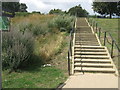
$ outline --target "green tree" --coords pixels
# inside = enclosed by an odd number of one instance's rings
[[[31,13],[36,13],[40,14],[42,13],[38,11],[34,11]]]
[[[111,15],[110,16],[111,19],[113,14],[114,15],[117,14],[118,10],[117,12],[117,4],[118,6],[117,2],[93,2],[93,3],[92,7],[93,5],[93,10],[98,13],[105,16],[107,15]]]
[[[62,10],[58,9],[53,9],[49,11],[49,14],[60,14],[64,13]]]
[[[18,12],[20,7],[20,3],[18,2],[2,2],[2,8],[4,9],[8,9],[14,12]]]
[[[26,8],[27,9],[28,8],[25,3],[21,3],[20,6],[19,10],[20,9],[19,11],[22,12],[27,12]]]
[[[86,10],[82,8],[80,4],[77,6],[73,7],[68,10],[68,13],[71,15],[76,15],[78,17],[84,17],[88,15],[89,14]]]

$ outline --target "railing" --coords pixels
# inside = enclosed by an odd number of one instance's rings
[[[74,29],[75,25],[75,20],[71,31],[70,32],[70,40],[69,44],[68,57],[68,74],[71,75],[71,64],[72,56],[72,52],[73,40],[74,37],[73,36],[75,28]]]
[[[110,43],[108,44],[112,46],[111,47],[110,54],[112,58],[114,57],[113,52],[114,54],[114,47],[116,47],[119,53],[120,51],[120,49],[118,45],[112,36],[110,32],[106,31],[102,31],[102,29],[98,27],[97,21],[96,23],[93,19],[91,20],[88,18],[87,17],[88,21],[93,28],[94,31],[97,35],[98,33],[98,35],[99,40],[104,41],[103,42],[103,45],[106,46],[106,43]],[[103,36],[102,40],[101,39],[101,38],[102,34]],[[111,41],[110,42],[110,40],[111,40]],[[118,54],[118,56],[119,56],[119,55]]]

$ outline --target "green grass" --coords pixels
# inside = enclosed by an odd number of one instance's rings
[[[54,68],[56,67],[37,67],[38,68],[34,69],[36,67],[32,67],[27,69],[26,68],[23,72],[22,70],[21,73],[18,73],[14,72],[8,75],[7,72],[8,71],[4,71],[2,75],[3,79],[2,84],[3,82],[3,88],[56,88],[60,83],[64,83],[62,82],[67,78],[63,75],[65,74],[59,69]]]
[[[98,18],[94,20],[97,21],[98,25],[98,27],[101,27],[103,31],[107,31],[110,32],[114,39],[118,42],[118,29],[119,31],[118,26],[118,19],[106,19],[102,18],[104,19]]]

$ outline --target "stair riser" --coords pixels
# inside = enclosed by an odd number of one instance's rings
[[[102,56],[103,55],[107,56],[107,54],[96,54],[98,53],[91,54],[86,53],[88,54],[84,53],[86,54],[83,53],[74,53],[74,55],[98,55]]]
[[[104,50],[74,50],[74,52],[107,52]]]
[[[86,72],[91,73],[115,73],[115,71],[90,71],[80,70],[76,70],[74,71],[75,73],[79,72],[83,72],[88,73]]]
[[[109,59],[109,57],[85,57],[75,56],[74,59],[77,59],[75,58],[80,59],[78,58],[83,59]]]
[[[92,50],[96,49],[100,49],[104,50],[106,48],[102,47],[76,47],[75,45],[74,49],[94,49]]]
[[[105,64],[111,64],[111,62],[109,61],[74,61],[75,63],[79,62],[80,63],[105,63],[103,64],[107,63]]]
[[[90,65],[92,66],[88,65],[90,66],[86,65],[74,65],[74,67],[86,67],[90,68],[88,67],[100,68],[113,68],[113,66],[94,66]]]

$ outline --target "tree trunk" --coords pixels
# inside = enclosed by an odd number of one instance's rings
[[[110,11],[110,20],[112,17],[112,13]]]

